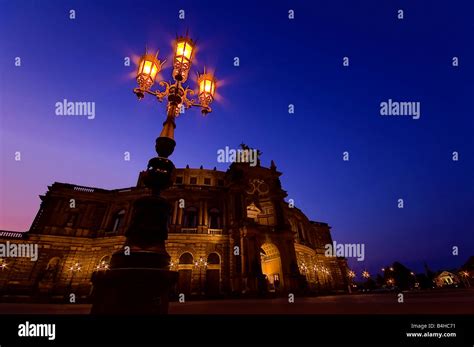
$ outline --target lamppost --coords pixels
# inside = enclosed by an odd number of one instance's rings
[[[352,293],[352,284],[353,286],[352,282],[353,280],[356,276],[355,272],[353,270],[349,270],[347,275],[349,279],[349,293]]]
[[[324,290],[328,290],[329,288],[329,278],[328,280],[329,271],[325,266],[321,266],[319,267],[315,265],[314,267],[315,275],[316,275],[318,279],[318,281],[319,285],[321,281],[319,281],[319,272],[320,274],[321,272],[323,281],[322,286]]]
[[[175,53],[173,61],[173,71],[172,76],[174,83],[161,80],[157,83],[165,89],[162,91],[150,89],[155,82],[156,77],[161,70],[164,61],[160,61],[158,57],[158,52],[154,55],[147,52],[140,59],[136,79],[139,87],[133,90],[139,100],[143,99],[146,93],[155,96],[159,102],[167,99],[167,118],[163,124],[163,128],[159,137],[157,138],[155,147],[158,157],[153,158],[149,161],[148,166],[149,180],[143,182],[153,190],[155,188],[154,194],[158,194],[162,188],[157,182],[153,182],[153,177],[151,172],[156,172],[160,169],[166,169],[162,174],[166,176],[174,166],[167,158],[173,153],[176,143],[174,139],[175,119],[182,107],[187,108],[195,106],[200,107],[203,115],[206,115],[211,112],[210,104],[213,102],[216,89],[216,81],[213,74],[204,72],[198,75],[197,82],[199,91],[198,96],[199,102],[189,97],[195,93],[193,89],[183,85],[187,80],[188,76],[194,56],[195,48],[195,42],[186,35],[178,38],[175,43]],[[163,183],[169,183],[162,179]]]
[[[318,269],[317,265],[313,265],[313,269],[316,283],[316,290],[319,291],[321,286],[321,285],[318,273]]]
[[[7,269],[7,265],[8,265],[4,259],[0,258],[0,269],[2,273],[2,277],[6,276],[5,277],[3,281],[3,284],[0,291],[0,297],[3,296],[3,292],[5,287],[7,284],[8,280],[7,276],[3,274],[3,271]]]
[[[308,270],[307,266],[303,261],[301,265],[300,264],[300,269],[301,273],[305,276],[307,275],[307,270]]]
[[[105,271],[109,269],[109,264],[105,261],[101,261],[96,267],[96,271]]]
[[[206,269],[207,267],[207,261],[205,261],[201,256],[200,259],[194,263],[195,268],[199,270],[199,292],[201,296],[203,294],[202,287],[202,269]]]
[[[79,262],[75,262],[69,269],[70,273],[71,271],[71,277],[68,286],[68,290],[69,294],[71,292],[73,280],[76,273],[81,271],[82,269],[82,268]]]
[[[464,285],[467,287],[471,287],[470,282],[470,276],[468,271],[461,271],[460,274],[463,280]]]
[[[176,270],[177,268],[177,263],[172,260],[170,263],[170,267],[169,265],[170,270]]]
[[[139,198],[134,202],[131,223],[125,234],[125,249],[112,254],[109,271],[99,272],[93,279],[94,287],[92,313],[103,313],[108,314],[121,313],[130,314],[167,313],[169,300],[168,296],[170,289],[177,281],[178,273],[170,270],[170,257],[165,248],[165,241],[168,236],[168,219],[171,209],[169,202],[159,195],[162,191],[172,185],[172,174],[175,168],[173,162],[168,158],[173,152],[176,145],[174,137],[175,119],[182,108],[199,107],[204,116],[211,112],[210,105],[214,99],[217,83],[212,73],[205,71],[197,77],[198,91],[197,100],[191,98],[195,91],[184,85],[188,78],[196,48],[195,42],[186,35],[177,38],[174,45],[173,71],[172,76],[173,82],[161,81],[156,82],[164,89],[155,91],[151,90],[164,62],[159,59],[158,53],[154,55],[147,52],[139,59],[136,80],[139,87],[132,89],[140,101],[147,94],[155,96],[158,101],[166,100],[166,118],[161,132],[155,143],[156,156],[148,161],[147,169],[140,173],[140,179],[148,190],[145,196]]]

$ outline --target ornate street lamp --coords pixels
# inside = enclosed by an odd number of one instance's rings
[[[76,273],[81,271],[82,269],[82,267],[80,263],[79,262],[75,262],[69,269],[70,272],[71,270],[71,276],[70,281],[68,287],[68,291],[70,292],[72,288],[72,285],[74,277]]]
[[[362,277],[366,278],[366,279],[370,278],[370,273],[368,271],[364,270],[362,273]]]
[[[104,261],[102,261],[96,266],[96,270],[99,271],[105,271],[109,269],[109,265],[108,262]]]
[[[187,35],[184,37],[179,37],[175,42],[175,46],[174,48],[175,54],[173,62],[173,75],[174,79],[181,82],[185,82],[187,79],[195,49],[195,43]]]
[[[0,287],[0,297],[2,297],[4,293],[4,290],[8,284],[8,279],[9,281],[8,275],[10,274],[6,274],[3,283],[2,287]],[[5,259],[1,258],[0,259],[0,269],[2,272],[8,268],[8,265]]]
[[[198,74],[198,101],[189,97],[195,94],[195,91],[186,86],[181,85],[187,81],[195,49],[195,42],[187,36],[177,38],[174,49],[173,68],[172,76],[174,83],[159,80],[158,84],[165,90],[150,90],[151,86],[155,83],[155,79],[163,64],[158,58],[158,53],[151,55],[146,52],[140,59],[137,72],[137,78],[138,88],[134,88],[134,92],[140,100],[147,94],[154,95],[161,103],[166,97],[168,101],[167,108],[167,113],[171,120],[165,122],[162,134],[172,138],[173,133],[168,128],[175,129],[174,119],[179,113],[181,106],[188,108],[195,106],[200,107],[204,116],[211,112],[210,104],[213,102],[217,83],[213,75],[205,70],[202,74]]]
[[[207,261],[205,261],[201,256],[199,260],[195,262],[195,268],[199,270],[199,291],[201,295],[202,293],[202,269],[207,269]]]
[[[140,101],[147,94],[154,96],[160,102],[166,100],[166,117],[160,136],[156,139],[155,148],[157,156],[149,160],[146,170],[140,173],[140,180],[148,189],[145,194],[134,202],[132,218],[129,227],[125,233],[126,239],[124,247],[128,248],[128,253],[121,250],[112,255],[109,271],[95,271],[92,280],[94,285],[92,313],[111,314],[144,314],[167,313],[169,300],[168,296],[169,290],[177,280],[178,272],[169,270],[176,267],[174,263],[170,268],[170,257],[165,248],[165,242],[168,237],[168,219],[171,209],[169,202],[159,194],[172,185],[172,176],[175,166],[168,158],[173,152],[176,145],[174,137],[175,119],[182,108],[199,107],[204,116],[211,112],[210,104],[213,102],[217,86],[216,80],[212,74],[205,71],[197,77],[198,85],[197,100],[192,98],[196,91],[183,84],[187,81],[196,49],[196,43],[187,35],[176,38],[174,46],[172,81],[157,80],[164,63],[156,54],[146,53],[139,59],[136,78],[138,86],[132,90]],[[202,266],[207,266],[206,262],[200,263],[200,278]],[[156,83],[161,89],[151,90]]]
[[[0,270],[2,270],[2,271],[7,268],[7,264],[8,265],[4,259],[0,259]]]
[[[170,270],[176,271],[174,270],[176,270],[178,266],[177,266],[178,264],[174,261],[170,261],[170,267],[169,265]]]
[[[140,60],[136,79],[140,90],[147,91],[151,88],[155,81],[156,76],[161,70],[163,62],[158,59],[158,51],[155,55],[146,53]],[[141,94],[141,99],[143,96]]]

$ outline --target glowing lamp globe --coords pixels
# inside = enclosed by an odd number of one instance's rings
[[[175,54],[173,64],[173,75],[177,81],[186,82],[188,75],[190,69],[194,51],[195,43],[188,37],[180,37],[176,40],[175,47]]]
[[[140,59],[138,67],[136,80],[140,88],[144,90],[149,90],[154,83],[156,77],[161,68],[162,63],[160,61],[157,57],[157,55],[145,54]]]
[[[198,76],[199,95],[198,93],[199,99],[202,105],[207,107],[214,99],[216,88],[216,81],[213,75],[209,73],[204,73]]]

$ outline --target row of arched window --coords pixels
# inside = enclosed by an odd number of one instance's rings
[[[186,228],[196,228],[198,225],[198,209],[195,207],[189,207],[184,210],[182,226]],[[220,210],[216,208],[211,208],[208,212],[208,227],[211,229],[222,229],[222,216]],[[122,227],[124,220],[125,214],[125,210],[121,210],[115,214],[112,220],[112,224],[111,231],[114,232],[118,231]],[[170,223],[171,221],[172,215],[170,215]]]
[[[188,252],[184,252],[179,258],[179,264],[184,264],[182,265],[190,264],[194,264],[194,258],[192,254]],[[213,265],[217,265],[220,264],[220,257],[217,253],[213,252],[208,255],[207,260],[207,264]]]
[[[196,228],[198,224],[198,209],[195,207],[189,207],[184,210],[183,221],[183,227],[190,228]],[[211,229],[222,229],[222,220],[221,213],[218,208],[213,208],[208,211],[208,227]]]

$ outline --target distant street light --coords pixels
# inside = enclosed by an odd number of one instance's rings
[[[69,268],[69,271],[71,271],[71,278],[68,287],[68,292],[71,292],[73,280],[75,276],[76,273],[81,271],[82,269],[82,268],[79,262],[75,263]]]
[[[109,269],[109,265],[106,261],[102,261],[96,266],[96,270],[99,271],[104,271]]]

